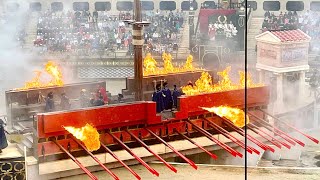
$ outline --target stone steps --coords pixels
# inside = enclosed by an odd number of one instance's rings
[[[31,133],[27,133],[29,134],[25,134],[23,135],[23,139],[20,144],[19,142],[17,145],[18,151],[22,154],[24,154],[24,147],[26,147],[27,154],[28,156],[32,155],[34,147],[33,146],[33,134]]]

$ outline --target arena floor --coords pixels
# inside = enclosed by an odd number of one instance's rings
[[[307,144],[302,150],[302,154],[299,160],[290,160],[270,161],[262,160],[264,163],[259,163],[259,167],[249,167],[247,178],[249,180],[320,180],[320,167],[317,166],[317,162],[320,162],[320,144],[315,144],[306,139],[302,140]],[[132,169],[140,175],[142,179],[149,180],[165,180],[169,179],[180,180],[193,180],[197,179],[208,180],[238,180],[245,179],[244,167],[240,167],[224,165],[198,165],[198,170],[195,170],[187,164],[173,163],[178,170],[177,174],[171,171],[163,165],[156,162],[154,163],[150,163],[152,167],[160,173],[159,177],[154,176],[150,173],[141,165],[130,166]],[[130,180],[134,178],[125,168],[118,168],[111,170],[122,180]],[[92,173],[100,179],[111,179],[109,175],[103,171]],[[65,180],[75,180],[88,178],[88,175],[80,175],[61,179]],[[319,139],[320,137],[320,129],[307,133]]]

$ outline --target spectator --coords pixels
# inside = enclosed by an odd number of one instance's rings
[[[8,145],[5,133],[4,126],[5,124],[3,120],[1,118],[0,121],[0,154],[2,153],[2,149],[5,149]]]

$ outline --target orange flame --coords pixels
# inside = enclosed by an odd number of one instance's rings
[[[203,72],[200,78],[196,81],[194,86],[187,85],[187,86],[182,87],[182,91],[187,95],[195,95],[205,93],[210,93],[226,91],[239,89],[243,89],[245,84],[245,72],[241,71],[239,73],[240,77],[240,81],[238,85],[232,82],[229,76],[229,72],[231,71],[231,67],[230,66],[221,72],[216,73],[222,78],[217,84],[213,84],[212,82],[212,78],[209,74],[208,72]],[[251,76],[252,75],[248,74],[247,79],[247,87],[250,88],[263,86],[263,84],[256,84],[252,83]]]
[[[41,79],[42,72],[40,71],[35,71],[36,74],[34,78],[30,81],[26,82],[24,87],[22,88],[17,88],[20,90],[24,90],[34,88],[40,88],[54,86],[63,86],[64,84],[63,79],[62,72],[60,68],[57,64],[52,61],[48,61],[46,65],[45,66],[45,72],[49,75],[51,76],[51,80],[48,82],[42,82]]]
[[[100,136],[96,128],[95,128],[89,124],[86,124],[84,127],[80,128],[70,127],[72,126],[64,127],[69,133],[70,133],[78,139],[82,141],[85,145],[89,151],[95,151],[99,149],[100,147]]]
[[[157,64],[156,60],[152,57],[150,53],[147,53],[146,57],[145,58],[143,64],[144,62],[144,75],[149,75],[156,74],[157,68]]]
[[[162,58],[164,62],[164,71],[167,73],[175,73],[173,72],[177,71],[177,69],[173,67],[172,61],[172,57],[171,54],[163,53]]]
[[[194,71],[195,69],[193,66],[193,56],[191,55],[190,54],[187,58],[186,62],[183,68],[185,69],[183,70],[190,71]]]
[[[159,75],[174,73],[178,73],[192,71],[199,70],[199,69],[194,67],[193,64],[193,56],[191,55],[189,55],[184,66],[182,67],[174,67],[172,61],[172,57],[170,53],[164,53],[162,54],[163,66],[164,64],[163,68],[161,68],[157,67],[157,63],[155,59],[152,57],[150,53],[148,53],[144,59],[144,70],[143,74],[144,76]]]
[[[231,121],[232,123],[238,127],[242,127],[241,128],[245,126],[245,115],[244,111],[240,109],[236,108],[234,108],[226,106],[218,106],[220,107],[204,108],[205,107],[201,108],[210,112],[212,112],[218,115],[218,116],[223,117]],[[247,114],[247,121],[246,123],[249,124],[249,117]]]

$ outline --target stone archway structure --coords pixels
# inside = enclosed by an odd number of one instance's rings
[[[273,109],[274,113],[279,113],[285,111],[285,99],[286,99],[284,94],[288,88],[285,84],[291,84],[287,82],[292,80],[292,76],[294,76],[296,83],[295,87],[296,93],[294,98],[303,98],[305,89],[305,72],[309,70],[308,59],[308,53],[309,45],[311,38],[301,30],[288,30],[286,31],[268,31],[256,36],[257,44],[257,62],[256,67],[259,72],[259,79],[264,82],[268,82],[270,77],[274,78],[276,82],[272,88],[276,88],[275,101]]]

